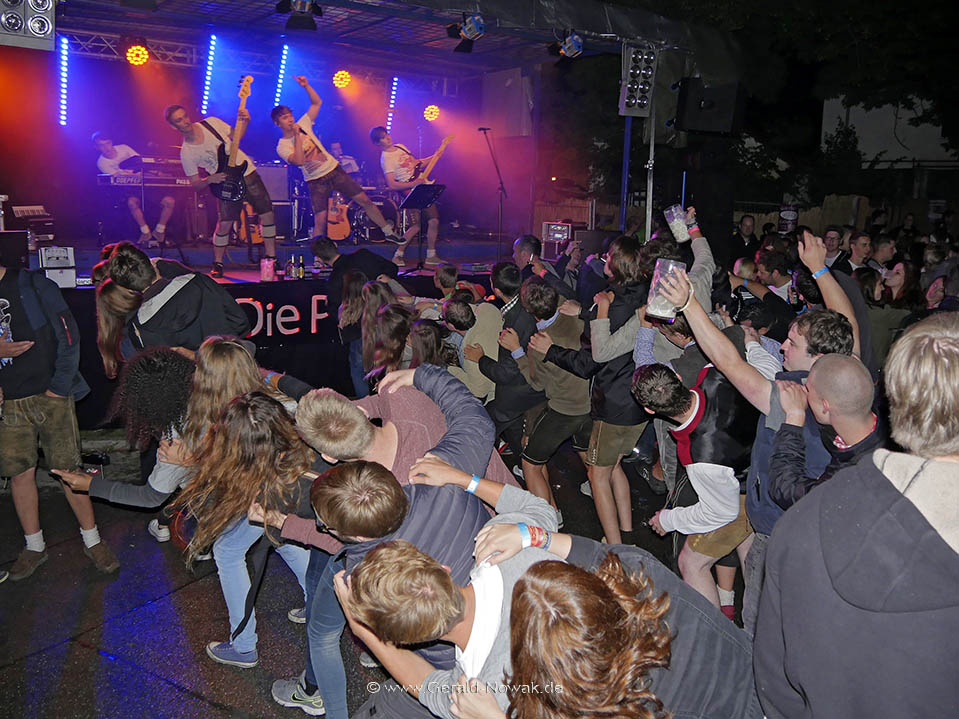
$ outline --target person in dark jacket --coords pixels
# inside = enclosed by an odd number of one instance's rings
[[[29,577],[49,558],[39,519],[36,474],[39,442],[49,466],[75,470],[81,466],[80,445],[74,402],[87,394],[89,389],[78,370],[80,351],[78,327],[56,284],[39,273],[0,266],[0,399],[3,405],[0,420],[0,476],[11,477],[11,494],[24,535],[26,545],[9,571],[10,579],[16,581]],[[66,498],[79,523],[85,553],[102,573],[119,569],[119,562],[99,534],[90,498],[83,494],[76,494],[64,484]]]
[[[496,361],[480,352],[475,352],[466,347],[463,352],[471,359],[470,353],[477,358],[480,372],[495,383],[495,398],[486,405],[486,409],[496,428],[496,434],[507,442],[515,457],[519,458],[522,452],[523,420],[525,412],[545,402],[546,398],[543,392],[534,390],[525,380],[516,362],[509,351],[500,346]],[[500,311],[503,319],[503,329],[512,329],[517,333],[521,346],[525,347],[536,330],[536,321],[520,302],[521,273],[514,263],[504,262],[494,265],[491,274],[491,283],[493,291],[497,298],[504,303]]]
[[[635,367],[631,353],[625,353],[607,362],[599,363],[593,360],[591,348],[587,341],[578,351],[553,345],[547,333],[539,332],[530,340],[530,347],[544,354],[546,360],[575,375],[591,380],[591,412],[593,427],[586,459],[591,490],[605,536],[610,543],[622,542],[621,532],[626,532],[628,542],[633,531],[628,481],[621,467],[621,459],[632,452],[648,420],[646,413],[632,398],[630,387]],[[612,291],[596,294],[596,307],[587,313],[587,320],[609,317],[609,334],[614,333],[633,316],[638,308],[645,305],[649,287],[647,278],[642,275],[641,248],[636,238],[621,236],[611,243],[605,269]]]
[[[251,328],[247,315],[228,292],[208,276],[193,271],[177,262],[162,260],[153,261],[144,253],[130,243],[119,243],[109,261],[108,272],[112,280],[123,287],[142,293],[143,300],[137,312],[127,321],[127,336],[121,347],[126,358],[143,349],[154,346],[177,346],[196,351],[207,337],[218,335],[245,337]]]
[[[678,271],[675,276],[663,278],[661,292],[673,304],[682,309],[699,346],[716,367],[761,413],[752,450],[746,489],[746,512],[754,533],[744,569],[746,587],[743,606],[744,628],[752,635],[762,583],[763,558],[768,537],[783,511],[769,496],[771,451],[775,434],[785,418],[776,383],[767,379],[744,360],[734,346],[711,321],[699,303],[692,302],[686,272]],[[832,353],[858,354],[859,348],[856,315],[846,293],[824,264],[825,248],[821,238],[816,238],[807,232],[799,245],[800,260],[811,269],[827,310],[809,310],[796,318],[782,347],[785,371],[778,374],[775,378],[801,382],[819,355]],[[804,428],[805,452],[805,471],[808,477],[819,477],[830,461],[814,417],[808,417]]]
[[[375,280],[381,275],[396,279],[398,269],[396,264],[365,248],[358,249],[348,254],[341,254],[336,243],[322,236],[313,241],[312,251],[326,265],[332,269],[326,285],[327,306],[336,309],[341,305],[343,280],[346,273],[351,270],[360,270],[369,280]]]
[[[770,496],[784,511],[804,496],[814,487],[829,479],[842,468],[856,464],[860,458],[886,445],[887,434],[884,424],[873,408],[875,389],[869,370],[856,358],[837,354],[826,354],[816,360],[810,371],[805,385],[787,381],[777,381],[777,387],[785,419],[775,436],[770,464]],[[820,477],[808,477],[803,470],[805,466],[805,448],[803,438],[803,429],[808,408],[824,434],[823,443],[832,459]]]
[[[538,238],[532,235],[523,235],[515,240],[513,246],[513,262],[520,268],[522,277],[524,281],[535,274],[543,279],[563,297],[569,299],[575,298],[575,291],[563,281],[562,276],[550,262],[542,259],[542,243]]]
[[[959,556],[959,485],[956,481],[959,430],[959,315],[942,313],[918,323],[892,346],[885,368],[892,437],[906,452],[876,451],[837,473],[789,510],[776,525],[766,554],[766,575],[754,645],[754,665],[757,688],[764,711],[769,718],[806,717],[845,719],[852,717],[953,717],[959,704],[959,648],[953,639],[959,629]]]

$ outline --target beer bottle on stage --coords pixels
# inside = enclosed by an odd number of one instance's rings
[[[297,275],[298,279],[305,279],[305,268],[302,254],[299,258],[299,262],[297,266]]]
[[[295,279],[296,273],[296,269],[294,257],[291,254],[285,265],[284,274],[286,279]]]

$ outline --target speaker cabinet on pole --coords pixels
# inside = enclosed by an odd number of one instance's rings
[[[691,132],[731,135],[738,134],[742,127],[745,104],[745,94],[739,83],[733,83],[711,86],[706,86],[701,78],[685,77],[681,82],[676,119],[676,129]]]
[[[15,269],[25,269],[29,268],[28,253],[28,232],[24,230],[0,231],[0,265],[6,268]]]

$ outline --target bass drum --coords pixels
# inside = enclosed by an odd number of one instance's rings
[[[380,228],[370,220],[366,211],[356,203],[352,202],[348,210],[350,224],[355,239],[364,239],[370,242],[385,242],[384,234]],[[374,193],[369,195],[372,202],[379,208],[387,222],[392,222],[395,227],[399,228],[399,214],[396,202],[387,193]]]

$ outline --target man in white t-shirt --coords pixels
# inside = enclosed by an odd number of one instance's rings
[[[325,149],[313,130],[313,124],[323,102],[304,76],[298,76],[294,79],[307,91],[311,104],[307,111],[299,120],[295,120],[291,108],[280,104],[271,111],[271,118],[284,134],[277,144],[277,153],[284,161],[301,167],[309,190],[314,213],[314,236],[326,237],[329,194],[336,191],[356,202],[365,210],[369,219],[382,229],[387,240],[398,243],[403,241],[396,234],[392,223],[387,222],[382,213],[360,186],[340,165],[336,158]]]
[[[384,126],[376,126],[370,132],[370,140],[381,149],[381,166],[389,188],[393,190],[408,190],[418,185],[428,183],[424,178],[411,179],[417,163],[427,163],[431,158],[417,159],[403,144],[395,144]],[[427,250],[426,265],[436,267],[445,261],[436,254],[439,223],[439,214],[435,204],[423,211],[427,218]],[[420,211],[409,211],[413,219],[413,223],[404,235],[404,241],[395,253],[393,260],[398,266],[405,264],[404,249],[420,230]]]
[[[165,238],[166,226],[172,216],[175,206],[175,198],[166,194],[160,201],[161,210],[158,222],[152,232],[145,218],[140,197],[132,195],[127,198],[127,206],[140,231],[140,245],[146,245],[153,239],[162,244]],[[135,174],[135,170],[121,169],[121,163],[140,154],[126,144],[115,145],[105,132],[95,132],[92,137],[92,141],[100,152],[97,162],[99,172],[106,175]]]
[[[238,115],[237,127],[239,136],[232,139],[230,126],[218,117],[208,117],[198,122],[192,122],[185,108],[179,105],[171,105],[164,111],[164,117],[183,137],[180,156],[184,171],[194,188],[198,190],[226,180],[225,173],[218,173],[218,148],[223,144],[228,154],[232,146],[231,142],[240,142],[249,122],[249,112],[244,109]],[[246,195],[242,201],[229,201],[218,199],[218,222],[213,241],[214,263],[211,275],[215,277],[223,277],[223,261],[233,223],[241,219],[243,203],[249,203],[259,218],[267,257],[275,259],[275,244],[276,230],[272,201],[253,161],[242,150],[238,150],[236,163],[241,164],[245,161],[249,164],[244,177],[247,189]],[[207,177],[201,178],[200,169],[207,173]]]

